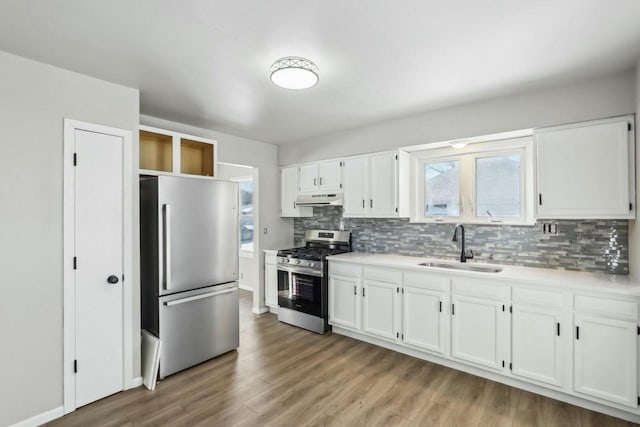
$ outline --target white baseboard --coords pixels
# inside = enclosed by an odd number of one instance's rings
[[[240,283],[239,286],[240,289],[248,291],[253,292],[253,286]]]
[[[14,424],[10,427],[36,427],[63,416],[64,414],[64,410],[63,406],[58,406],[60,407],[55,408]]]
[[[143,379],[140,375],[140,377],[133,378],[131,382],[131,388],[135,388],[141,386],[143,383]]]
[[[252,310],[253,313],[258,315],[263,314],[269,311],[269,308],[267,307],[261,307],[257,309],[254,307]]]

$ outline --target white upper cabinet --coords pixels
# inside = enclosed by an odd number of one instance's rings
[[[397,153],[383,153],[370,156],[370,212],[371,216],[396,216],[398,209],[398,157]]]
[[[315,193],[318,188],[318,165],[314,163],[314,164],[303,165],[298,168],[298,175],[299,193]]]
[[[281,169],[281,217],[298,217],[313,216],[313,207],[300,207],[296,206],[296,200],[298,192],[298,167],[287,167]]]
[[[299,166],[299,183],[298,190],[300,194],[308,194],[334,192],[338,192],[342,191],[342,160],[330,160],[321,162],[303,165]]]
[[[318,190],[321,192],[339,192],[342,188],[342,161],[336,160],[331,160],[318,163]]]
[[[408,153],[401,151],[393,151],[346,159],[344,163],[344,217],[407,217],[409,213],[409,180]]]
[[[537,218],[566,218],[571,219],[594,218],[635,218],[635,205],[633,117],[629,116],[540,129],[534,132],[537,149]]]
[[[344,185],[344,201],[343,210],[344,216],[365,216],[367,213],[367,188],[368,166],[368,157],[361,157],[349,158],[344,161],[344,171],[343,175]]]

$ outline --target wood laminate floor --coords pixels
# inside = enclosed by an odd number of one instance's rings
[[[49,424],[53,426],[131,426],[135,425],[206,426],[340,426],[344,425],[377,426],[620,426],[633,424],[481,378],[335,334],[322,336],[278,322],[273,314],[254,316],[251,311],[252,294],[241,290],[240,307],[240,349],[167,378],[152,393],[142,387],[117,394],[81,408],[74,412]]]

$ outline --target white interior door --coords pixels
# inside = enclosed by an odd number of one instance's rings
[[[75,256],[77,260],[75,274],[75,358],[77,362],[77,372],[75,376],[76,408],[123,390],[123,284],[123,137],[75,129],[75,152],[77,156],[74,181],[75,201]]]

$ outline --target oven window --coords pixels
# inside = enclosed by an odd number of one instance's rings
[[[315,315],[320,315],[321,311],[322,285],[322,278],[314,276],[278,270],[278,305]]]

